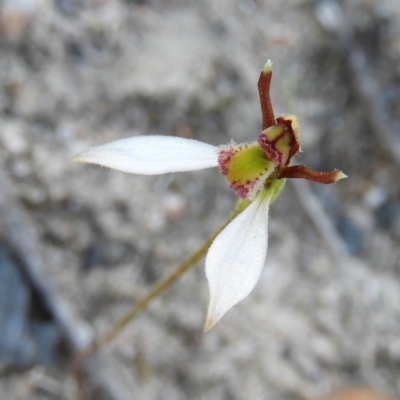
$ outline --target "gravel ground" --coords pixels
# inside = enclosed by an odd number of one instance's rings
[[[235,196],[216,170],[148,177],[131,175],[92,166],[70,164],[71,157],[88,147],[128,136],[154,134],[185,136],[215,144],[252,141],[259,135],[261,120],[257,89],[258,73],[267,59],[274,61],[272,96],[276,114],[290,113],[299,116],[302,138],[300,162],[318,170],[342,169],[350,178],[332,186],[308,185],[306,191],[322,210],[322,217],[301,203],[296,187],[289,184],[271,210],[269,250],[266,268],[253,294],[228,313],[210,333],[202,334],[208,291],[202,263],[153,303],[105,352],[115,365],[114,372],[133,388],[130,398],[150,400],[211,399],[305,400],[320,397],[335,389],[351,386],[369,386],[392,395],[400,395],[400,186],[399,182],[400,100],[400,10],[397,0],[288,1],[246,0],[164,0],[2,0],[0,6],[0,168],[8,177],[16,197],[15,205],[26,213],[39,238],[36,250],[44,260],[46,277],[54,290],[98,334],[106,331],[146,291],[192,251],[223,222],[235,203]],[[32,344],[24,362],[0,342],[0,399],[75,399],[74,384],[66,368],[68,353],[60,333],[54,328],[45,338],[57,336],[60,343],[47,346]],[[342,247],[335,246],[317,225],[325,217]],[[88,398],[109,398],[95,385],[87,382]],[[0,217],[0,245],[9,243],[9,234]],[[52,318],[40,318],[40,330]]]

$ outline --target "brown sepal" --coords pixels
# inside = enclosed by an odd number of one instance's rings
[[[287,167],[280,173],[279,178],[300,178],[319,183],[324,184],[330,184],[334,183],[340,179],[339,176],[342,177],[343,174],[340,171],[336,170],[329,172],[318,172],[310,169],[303,165],[297,165],[293,166]]]
[[[261,106],[262,116],[262,130],[264,130],[275,124],[275,119],[271,101],[270,96],[270,86],[272,75],[272,70],[266,71],[262,69],[258,83],[258,88]]]

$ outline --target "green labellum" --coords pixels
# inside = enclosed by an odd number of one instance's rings
[[[258,143],[255,142],[251,144],[238,144],[232,143],[228,145],[220,147],[219,158],[218,158],[220,169],[232,188],[238,196],[244,199],[253,200],[260,189],[262,189],[267,178],[274,170],[276,166],[274,163],[266,158],[264,151]]]

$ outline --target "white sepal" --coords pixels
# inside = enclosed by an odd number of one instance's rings
[[[222,317],[228,310],[246,297],[255,287],[265,263],[268,243],[268,213],[271,194],[261,191],[254,202],[249,206],[226,227],[218,236],[210,247],[206,260],[206,275],[209,283],[210,299],[204,331],[210,330]]]
[[[106,144],[91,148],[77,156],[73,161],[77,162],[92,163],[126,172],[149,175],[162,174],[172,172],[195,170],[218,166],[218,147],[194,140],[177,137],[165,136],[138,136],[119,140]]]

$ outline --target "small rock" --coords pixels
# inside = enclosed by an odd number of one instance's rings
[[[20,179],[24,179],[28,177],[33,173],[32,168],[30,164],[27,160],[15,159],[12,163],[10,167],[11,169],[11,174],[16,178]]]
[[[47,198],[46,194],[43,189],[42,189],[38,187],[28,187],[30,188],[25,188],[23,192],[21,194],[21,198],[25,204],[26,204],[33,207],[37,207],[42,205],[46,202]]]
[[[170,194],[165,195],[162,201],[163,206],[166,214],[169,219],[177,219],[183,215],[185,213],[186,209],[186,203],[185,199],[182,195],[170,193]]]
[[[375,210],[381,206],[387,199],[387,195],[383,189],[377,186],[370,186],[367,190],[364,195],[364,204],[369,208],[373,210]]]
[[[343,19],[343,16],[340,7],[336,1],[331,1],[325,0],[327,1],[322,1],[318,2],[315,11],[315,15],[317,19],[324,28],[329,31],[337,32],[341,28],[341,24]]]
[[[312,341],[312,345],[313,351],[316,356],[323,364],[328,365],[336,365],[339,363],[338,354],[337,350],[330,340],[322,336],[318,336]]]
[[[320,400],[398,400],[398,398],[390,397],[377,392],[371,389],[363,388],[354,388],[352,389],[348,389],[341,391],[335,392],[329,395],[319,399]]]
[[[18,267],[13,261],[9,253],[6,248],[0,245],[0,359],[2,363],[9,367],[22,368],[27,367],[34,363],[37,357],[35,344],[29,334],[29,329],[27,321],[27,317],[29,309],[30,295],[30,291],[20,272]]]
[[[28,151],[29,147],[28,143],[23,132],[22,128],[19,124],[10,122],[2,123],[2,129],[0,132],[0,139],[7,152],[11,153],[13,155],[20,155],[25,153]]]
[[[6,246],[0,243],[0,363],[6,368],[12,368],[21,369],[30,367],[36,363],[51,364],[55,359],[55,352],[57,344],[60,340],[61,331],[49,314],[47,309],[40,299],[34,295],[34,290],[30,284],[29,280],[24,277],[19,266]]]
[[[16,43],[20,41],[24,37],[28,27],[28,19],[26,15],[21,13],[16,12],[14,13],[7,13],[0,16],[0,35],[5,37],[8,41],[12,43]]]

